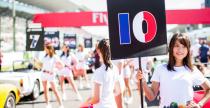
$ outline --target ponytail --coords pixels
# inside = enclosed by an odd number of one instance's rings
[[[107,39],[104,39],[100,41],[98,45],[98,48],[100,51],[101,52],[103,61],[106,67],[106,71],[109,69],[107,68],[112,68],[111,59],[111,53],[109,44]]]

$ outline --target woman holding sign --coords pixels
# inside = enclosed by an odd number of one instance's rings
[[[102,64],[99,68],[95,70],[93,77],[94,86],[93,89],[93,96],[87,101],[86,105],[91,104],[95,105],[94,106],[94,108],[117,108],[117,105],[115,101],[115,96],[119,95],[120,93],[119,74],[117,67],[112,64],[111,61],[111,54],[109,45],[108,41],[104,39],[105,40],[100,41],[99,45],[97,50],[101,59]],[[120,100],[120,98],[121,97],[116,97],[119,98],[118,100]],[[122,108],[122,104],[121,102],[121,107],[119,108]]]
[[[208,80],[206,80],[199,70],[193,66],[191,62],[190,51],[190,41],[188,37],[184,34],[174,34],[170,42],[169,47],[169,60],[167,64],[163,64],[158,66],[155,70],[153,75],[151,79],[152,83],[151,87],[148,86],[143,75],[141,71],[139,71],[137,75],[137,79],[142,79],[142,85],[147,98],[151,101],[155,99],[159,91],[160,93],[160,98],[161,96],[160,104],[160,108],[165,108],[177,106],[181,107],[182,106],[189,108],[201,108],[210,98],[210,84]],[[193,85],[201,85],[202,87],[206,92],[205,96],[202,99],[199,103],[195,103],[193,100]]]

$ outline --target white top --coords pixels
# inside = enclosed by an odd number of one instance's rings
[[[123,65],[124,60],[123,59],[119,59],[117,60],[112,60],[112,63],[116,66],[117,66],[119,74],[119,81],[120,85],[121,93],[123,93],[125,88],[124,78],[122,70],[123,70],[123,66],[120,66],[121,63]],[[121,71],[121,72],[120,73],[120,71]]]
[[[43,57],[43,59],[41,61],[43,64],[42,70],[44,70],[52,72],[54,71],[55,65],[59,58],[57,58],[59,57],[55,55],[52,57],[47,56]]]
[[[83,63],[85,59],[85,55],[84,52],[77,52],[76,55],[77,58],[80,63],[82,61]]]
[[[124,78],[122,70],[123,70],[123,66],[120,66],[121,62],[123,65],[124,60],[123,59],[119,59],[117,60],[112,60],[112,63],[116,66],[117,66],[119,74],[119,80],[121,93],[123,93],[125,88]],[[120,68],[121,68],[122,69],[120,69]],[[120,71],[121,70],[121,73]]]
[[[124,67],[124,72],[127,72],[131,73],[131,71],[129,65],[128,65]]]
[[[71,56],[70,54],[68,57],[66,55],[62,55],[64,56],[61,56],[61,61],[65,64],[63,65],[70,66],[71,66],[71,61],[72,63]]]
[[[159,88],[161,100],[160,104],[160,108],[162,108],[165,106],[170,106],[170,105],[171,102],[175,102],[179,104],[186,105],[187,101],[193,100],[193,85],[202,85],[200,84],[204,83],[205,79],[201,72],[196,68],[195,67],[193,72],[189,70],[189,68],[183,66],[179,67],[174,67],[175,71],[171,71],[167,70],[167,64],[163,64],[163,65],[158,66],[155,70],[153,75],[151,81],[159,82],[160,84],[160,88]]]
[[[100,90],[101,90],[100,93],[100,102],[93,107],[96,108],[117,108],[114,96],[114,91],[115,83],[117,82],[119,78],[119,74],[116,66],[113,66],[113,68],[108,68],[107,72],[105,69],[106,69],[106,68],[104,64],[102,64],[101,67],[100,67],[94,72],[93,79],[94,82],[99,84],[101,85]]]

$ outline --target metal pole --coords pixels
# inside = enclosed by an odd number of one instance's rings
[[[2,59],[1,56],[2,56],[2,52],[1,48],[2,46],[1,45],[1,41],[3,41],[3,38],[1,36],[1,18],[3,17],[0,17],[0,59]],[[0,64],[0,71],[1,73],[2,66],[1,65],[3,64]]]
[[[15,25],[16,23],[16,18],[15,5],[15,0],[13,0],[12,3],[12,10],[13,24],[13,51],[16,51],[16,37],[15,39],[16,29]]]
[[[141,104],[141,108],[144,108],[143,93],[143,90],[142,79],[140,81],[140,96]],[[141,57],[139,57],[139,68],[142,72],[141,63]]]
[[[1,53],[1,49],[2,45],[1,47],[1,41],[3,41],[3,38],[1,36],[1,31],[2,33],[1,28],[1,18],[3,17],[0,17],[0,51]]]

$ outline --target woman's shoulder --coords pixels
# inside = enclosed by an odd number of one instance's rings
[[[110,69],[109,67],[107,71],[106,70],[106,67],[103,63],[100,67],[95,70],[95,73],[104,73],[105,71],[108,72],[108,71],[112,71],[117,73],[118,71],[118,75],[119,74],[117,66],[116,67],[113,63],[111,68]]]
[[[69,56],[75,56],[75,53],[71,52],[70,51]]]
[[[53,58],[59,58],[59,57],[56,53],[55,55],[54,53]]]
[[[111,64],[113,69],[117,68],[116,64],[115,63],[114,64],[112,60]]]
[[[158,64],[154,71],[154,74],[155,76],[164,75],[164,74],[169,72],[167,68],[167,64],[165,63],[163,64]]]
[[[56,54],[52,56],[52,59],[57,60],[55,61],[60,60],[60,57]]]
[[[99,73],[103,71],[105,71],[105,65],[103,64],[98,68],[96,69],[94,73]]]
[[[159,69],[157,70],[162,69],[167,69],[167,65],[169,64],[164,63],[162,64],[157,64],[156,69]]]

